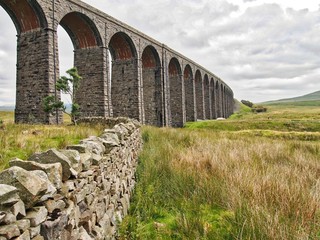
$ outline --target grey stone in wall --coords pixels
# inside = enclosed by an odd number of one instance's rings
[[[117,226],[127,213],[130,205],[130,199],[135,183],[135,170],[137,166],[138,154],[142,146],[142,140],[139,125],[135,120],[121,119],[100,119],[88,119],[83,121],[96,122],[108,125],[114,125],[112,129],[108,129],[99,137],[93,136],[82,140],[79,145],[69,146],[69,150],[56,150],[35,154],[32,158],[37,162],[27,161],[24,165],[20,160],[16,159],[11,162],[12,167],[0,173],[0,184],[7,184],[1,185],[0,198],[0,239],[46,239],[55,240],[60,239],[64,240],[75,239],[115,239]],[[80,164],[84,153],[87,157],[87,161],[82,168],[77,168],[76,174],[70,174],[70,164]],[[57,174],[56,179],[51,175],[55,172]],[[66,162],[70,163],[63,167],[61,166]],[[108,143],[116,141],[112,146]],[[62,170],[61,175],[58,170]],[[60,184],[60,188],[55,187]]]

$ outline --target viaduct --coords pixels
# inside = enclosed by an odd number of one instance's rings
[[[200,119],[212,119],[231,116],[233,109],[233,93],[230,87],[215,75],[196,63],[170,48],[131,27],[79,0],[0,0],[0,4],[10,16],[15,25],[17,32],[17,78],[15,119],[16,123],[42,123],[53,124],[62,122],[61,112],[57,116],[43,112],[43,99],[50,94],[60,98],[60,94],[55,91],[55,82],[59,75],[59,47],[57,43],[57,29],[60,24],[71,38],[74,48],[74,66],[78,68],[79,73],[83,78],[80,89],[77,93],[77,102],[81,106],[81,117],[114,117],[123,116],[138,119],[141,123],[159,126],[169,126],[180,127],[187,121],[196,121]]]

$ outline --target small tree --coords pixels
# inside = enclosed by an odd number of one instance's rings
[[[62,101],[58,100],[56,100],[54,96],[51,95],[46,97],[44,100],[44,111],[52,114],[57,110],[61,110],[65,113],[70,116],[72,123],[76,124],[76,120],[78,115],[79,115],[79,106],[75,101],[75,94],[80,85],[80,82],[82,78],[78,73],[77,68],[74,67],[70,69],[65,72],[70,76],[68,77],[64,76],[60,77],[56,84],[56,87],[57,91],[61,91],[62,93],[67,94],[70,96],[71,100],[71,111],[70,113],[66,111],[66,107]]]

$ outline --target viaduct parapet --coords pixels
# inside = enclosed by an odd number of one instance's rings
[[[48,114],[43,111],[43,99],[49,95],[55,95],[59,98],[60,94],[55,92],[55,81],[59,76],[59,51],[57,29],[60,24],[71,38],[74,48],[74,66],[78,68],[79,73],[83,78],[81,86],[77,94],[77,102],[81,105],[81,117],[117,117],[122,116],[137,119],[142,123],[158,126],[169,126],[180,127],[187,121],[196,121],[200,119],[212,119],[231,116],[233,109],[233,92],[230,87],[214,74],[174,50],[93,7],[78,0],[0,0],[0,4],[8,13],[16,26],[17,34],[17,78],[15,120],[18,123],[46,123],[53,124],[62,121],[61,113],[57,116]]]

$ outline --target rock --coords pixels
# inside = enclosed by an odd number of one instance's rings
[[[41,163],[49,164],[56,163],[60,163],[62,166],[62,180],[65,181],[69,179],[71,175],[77,174],[76,173],[76,172],[72,167],[71,161],[62,153],[55,149],[51,149],[46,152],[33,154],[29,159],[31,161],[35,161]]]
[[[79,232],[79,239],[77,240],[92,240],[94,239],[90,237],[90,236],[85,229],[81,226]]]
[[[91,136],[91,137],[88,138],[80,141],[80,144],[85,146],[87,150],[94,154],[101,155],[105,152],[105,148],[103,144],[101,139],[100,138]]]
[[[38,235],[33,238],[31,239],[34,240],[44,240],[44,237],[40,235]]]
[[[136,127],[132,122],[129,122],[123,125],[128,131],[129,135],[130,135],[135,131]]]
[[[118,135],[119,139],[123,140],[127,139],[128,134],[129,136],[129,132],[128,130],[124,125],[123,123],[118,123],[120,124],[115,125],[113,129],[116,133]]]
[[[84,153],[88,152],[88,150],[86,146],[82,144],[75,144],[77,145],[73,145],[67,146],[68,151],[69,150],[75,150],[79,152],[80,153]]]
[[[62,211],[66,206],[66,203],[62,200],[56,200],[58,201],[53,200],[49,200],[44,203],[49,213],[53,213],[56,210]]]
[[[18,226],[15,224],[10,224],[8,225],[0,226],[0,236],[5,237],[8,239],[10,239],[14,237],[16,237],[20,235],[20,232]]]
[[[5,216],[3,220],[3,223],[8,224],[12,224],[16,222],[17,220],[16,216],[10,212],[6,212]]]
[[[19,237],[12,239],[15,240],[30,240],[30,234],[28,230],[24,231]]]
[[[12,160],[9,163],[10,166],[17,166],[29,171],[40,170],[44,171],[48,176],[49,179],[56,188],[59,189],[61,188],[62,180],[62,167],[60,163],[46,164],[42,164],[37,162],[31,161],[26,161],[16,158]]]
[[[19,219],[16,223],[21,233],[22,232],[23,232],[29,229],[30,227],[30,220],[28,219],[21,219],[20,221]]]
[[[40,225],[32,228],[29,228],[30,236],[32,238],[33,238],[40,234]]]
[[[11,210],[12,212],[15,216],[15,217],[19,219],[26,216],[26,212],[24,203],[23,203],[20,199],[17,203],[12,206]]]
[[[0,212],[0,224],[4,221],[6,214],[5,212]]]
[[[103,155],[100,155],[92,153],[92,164],[95,165],[99,165],[100,162],[103,157],[101,156]]]
[[[40,198],[40,201],[45,201],[50,198],[54,198],[52,197],[57,193],[57,189],[54,186],[49,180],[48,177],[45,172],[44,172],[40,170],[31,171],[37,175],[46,182],[47,186],[46,185],[47,190],[45,194]]]
[[[76,170],[79,174],[82,170],[82,166],[80,162],[81,159],[80,156],[79,152],[76,150],[68,149],[66,150],[60,150],[60,152],[64,154],[64,155],[68,157],[72,164],[72,168]]]
[[[109,153],[111,149],[115,147],[120,146],[120,141],[118,136],[115,132],[111,132],[105,131],[100,137],[102,140],[102,142],[106,149],[105,153]]]
[[[88,153],[88,152],[86,153],[82,153],[80,154],[81,160],[80,159],[82,166],[82,170],[85,171],[89,170],[92,164],[92,153]]]
[[[4,184],[0,184],[0,206],[7,205],[11,206],[12,205],[19,201],[20,197],[19,199],[18,193],[17,195],[18,190],[17,188],[9,185]]]
[[[19,190],[19,195],[21,199],[25,204],[26,208],[32,207],[42,196],[46,192],[46,188],[47,184],[44,180],[39,177],[34,173],[25,170],[19,167],[15,166],[7,169],[0,173],[0,183],[11,185],[15,187]]]
[[[40,224],[46,220],[48,213],[47,209],[43,206],[41,207],[34,207],[31,211],[27,212],[26,220],[27,219],[29,219],[31,224],[31,227],[35,227],[40,225]]]
[[[62,233],[62,231],[66,226],[68,222],[68,218],[66,214],[63,214],[56,219],[52,221],[45,221],[45,222],[41,224],[41,235],[45,237],[45,239],[61,239],[60,236]]]

